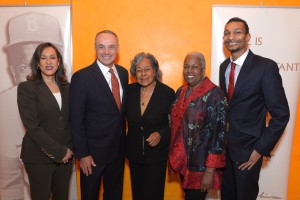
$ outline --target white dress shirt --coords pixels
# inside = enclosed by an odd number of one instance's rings
[[[112,90],[111,77],[111,73],[109,71],[110,68],[104,65],[100,62],[99,61],[98,59],[97,62],[97,63],[107,82],[111,90]],[[123,91],[120,79],[118,75],[118,73],[115,66],[114,64],[112,68],[114,72],[116,77],[117,77],[119,83],[120,97],[121,102],[122,102],[123,92]]]
[[[55,93],[53,93],[54,96],[59,106],[59,107],[61,111],[62,106],[62,102],[61,93],[59,92]]]
[[[230,61],[231,61],[228,65],[225,72],[226,89],[228,92],[229,76],[231,68],[231,62],[233,62],[236,64],[235,70],[234,81],[234,86],[236,83],[236,81],[241,69],[244,62],[249,52],[249,48],[245,53],[236,60],[234,62],[232,59],[232,57],[230,57]]]

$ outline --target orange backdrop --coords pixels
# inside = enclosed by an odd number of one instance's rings
[[[195,51],[200,51],[206,56],[207,62],[207,67],[206,74],[210,76],[211,37],[212,9],[212,5],[217,4],[229,5],[278,6],[300,6],[300,0],[268,0],[264,1],[250,0],[245,0],[241,1],[235,0],[154,0],[150,1],[136,0],[112,0],[108,1],[98,0],[90,0],[86,1],[76,0],[72,1],[62,0],[0,0],[0,5],[24,5],[25,1],[27,5],[42,4],[72,4],[73,56],[74,72],[92,63],[95,59],[95,55],[93,45],[95,34],[99,31],[105,29],[110,29],[114,31],[118,34],[120,42],[120,50],[118,63],[127,68],[130,66],[130,61],[136,53],[143,51],[152,53],[158,59],[163,75],[163,82],[167,84],[176,90],[183,82],[182,73],[182,63],[185,56],[188,52]],[[298,179],[300,176],[300,108],[300,99],[298,104],[297,127],[295,129],[288,190],[288,200],[299,200],[300,196]],[[178,200],[183,198],[178,180],[173,180],[168,177],[166,183],[166,190],[165,194],[166,200]],[[124,199],[127,200],[131,199],[131,195],[130,180],[128,166],[126,166],[124,184]],[[250,32],[253,25],[250,24]]]

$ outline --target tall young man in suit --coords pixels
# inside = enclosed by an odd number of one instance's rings
[[[251,37],[249,32],[249,28],[246,21],[236,17],[229,20],[225,26],[223,38],[224,45],[231,54],[220,66],[220,87],[227,96],[229,103],[229,131],[227,161],[222,184],[221,193],[222,200],[256,200],[259,190],[258,181],[262,163],[263,156],[270,157],[271,152],[281,136],[289,120],[289,108],[278,67],[275,61],[254,54],[248,48],[248,43]],[[267,112],[270,114],[271,118],[266,128],[266,116]],[[231,67],[231,63],[235,63],[235,67]]]
[[[104,189],[103,200],[122,200],[122,194],[124,163],[124,143],[126,127],[124,113],[124,109],[126,102],[126,97],[128,81],[128,71],[124,68],[114,63],[119,49],[118,37],[115,33],[109,30],[104,30],[97,34],[95,40],[95,48],[97,59],[93,64],[75,73],[72,78],[70,88],[70,112],[71,128],[73,139],[75,156],[79,159],[80,169],[81,200],[98,200],[101,179],[103,178]],[[118,90],[121,102],[115,99],[113,94],[114,82],[112,78],[113,74],[109,69],[112,69],[118,81]]]

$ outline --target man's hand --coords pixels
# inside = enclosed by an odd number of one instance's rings
[[[96,165],[91,155],[84,157],[79,160],[80,167],[84,174],[87,176],[91,174],[92,174],[92,166],[95,167]]]
[[[249,171],[252,168],[261,157],[261,155],[255,150],[254,149],[250,156],[249,160],[246,162],[241,164],[238,168],[242,170],[248,169]]]

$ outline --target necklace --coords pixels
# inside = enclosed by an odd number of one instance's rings
[[[140,93],[141,97],[140,95],[141,106],[143,107],[147,105],[151,97],[156,85],[156,80],[151,86],[151,87],[144,89],[142,86],[141,89],[141,95]]]

